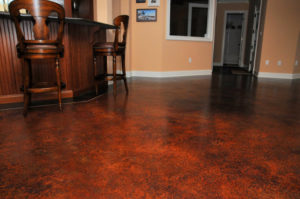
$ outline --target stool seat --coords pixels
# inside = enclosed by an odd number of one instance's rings
[[[26,44],[24,41],[25,45],[26,46],[22,48],[20,44],[17,44],[17,48],[18,56],[21,57],[25,57],[25,58],[30,56],[30,59],[34,59],[35,57],[37,60],[40,56],[42,60],[43,59],[44,59],[46,55],[49,58],[55,58],[58,57],[56,56],[63,57],[64,48],[62,45],[60,46],[53,42],[52,45],[50,42],[45,44],[35,43]]]
[[[93,45],[94,52],[100,53],[102,52],[106,53],[104,52],[108,52],[123,53],[125,51],[125,47],[126,45],[122,43],[118,43],[118,48],[116,51],[114,44],[115,46],[114,42],[98,42]]]

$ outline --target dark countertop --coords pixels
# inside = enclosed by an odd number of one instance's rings
[[[86,25],[89,26],[98,26],[105,29],[116,29],[116,26],[109,24],[98,22],[86,19],[80,18],[76,18],[66,17],[65,19],[65,23],[68,24]],[[0,12],[0,18],[11,18],[10,14],[5,12]],[[20,15],[25,18],[32,19],[32,17],[33,16],[24,14],[25,15]],[[53,21],[57,21],[58,20],[57,17],[51,17],[50,15],[49,20]]]

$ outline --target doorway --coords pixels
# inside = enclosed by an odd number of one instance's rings
[[[225,14],[225,19],[223,37],[223,53],[222,61],[223,65],[227,65],[239,67],[243,67],[244,63],[243,61],[244,59],[245,40],[246,34],[246,28],[247,12],[245,11],[226,11]]]

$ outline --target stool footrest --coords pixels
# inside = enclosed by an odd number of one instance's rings
[[[43,93],[48,92],[57,91],[57,87],[45,87],[41,88],[28,88],[28,92],[31,93]]]
[[[29,89],[28,87],[28,92],[33,93],[42,93],[46,92],[57,91],[57,83],[55,82],[37,82],[39,83],[34,83]],[[61,89],[64,89],[66,87],[65,83],[61,82]],[[23,86],[19,89],[23,92],[24,92],[24,85],[21,85]]]

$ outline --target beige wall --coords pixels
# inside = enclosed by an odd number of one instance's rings
[[[132,34],[132,38],[131,45],[132,43],[131,62],[131,66],[132,70],[157,71],[161,71],[162,63],[162,50],[163,32],[164,34],[163,25],[163,19],[162,10],[160,6],[157,10],[157,22],[136,22],[136,9],[141,8],[147,8],[147,3],[137,3],[132,3],[130,16]],[[160,3],[163,4],[163,2]]]
[[[297,48],[299,48],[300,18],[300,0],[268,0],[266,14],[261,56],[260,65],[260,72],[283,73],[290,73],[290,74],[295,72],[299,73],[299,69],[294,66]],[[282,66],[277,66],[277,63],[281,59],[283,63]],[[266,60],[270,60],[270,64],[267,66],[265,63]]]
[[[106,0],[95,0],[93,1],[94,5],[94,18],[97,22],[98,21],[106,23],[112,23],[112,1]]]
[[[223,41],[224,25],[225,15],[225,11],[248,11],[249,7],[249,3],[218,3],[217,5],[216,24],[215,42],[214,51],[214,63],[221,63],[222,61],[222,55]]]
[[[133,3],[131,12],[132,32],[132,70],[145,71],[168,71],[191,70],[211,70],[212,66],[213,42],[204,42],[182,41],[166,40],[166,19],[167,1],[161,1],[161,6],[157,8],[158,16],[157,22],[154,23],[136,22],[136,8],[147,8],[147,4],[139,4]],[[190,56],[192,59],[192,63],[187,62]]]
[[[94,0],[95,4],[95,19],[99,21],[110,23],[112,22],[112,18],[120,14],[126,14],[130,15],[129,31],[126,61],[128,70],[147,71],[165,71],[188,70],[210,70],[212,63],[212,56],[213,42],[207,42],[175,41],[166,40],[166,0],[161,0],[161,5],[158,9],[158,18],[157,22],[145,23],[136,23],[136,8],[148,8],[147,3],[136,4],[134,0]],[[260,66],[259,72],[286,73],[300,73],[300,66],[295,66],[295,61],[300,59],[300,26],[299,22],[300,16],[300,0],[268,0],[267,6],[261,51],[258,61]],[[221,56],[221,47],[222,39],[220,28],[222,29],[224,20],[218,19],[216,22],[216,43],[214,51],[215,54],[214,61],[219,63]],[[218,12],[224,13],[224,9],[231,9],[235,10],[242,9],[246,9],[247,4],[243,5],[229,6],[224,4],[218,8]],[[276,63],[282,59],[283,65],[278,67]],[[265,66],[265,60],[270,60],[270,66]],[[188,57],[192,57],[192,64],[188,63]]]
[[[113,0],[112,5],[113,11],[111,11],[113,17],[122,14],[130,14],[129,33],[127,43],[127,70],[142,71],[167,71],[190,70],[212,70],[213,48],[213,42],[174,41],[166,40],[166,20],[167,0],[161,0],[161,5],[157,9],[158,19],[157,17],[157,22],[136,22],[136,9],[141,8],[149,8],[147,3],[137,3],[132,0]],[[98,7],[96,12],[99,13],[103,8]],[[190,56],[192,59],[192,63],[187,62]]]
[[[121,0],[116,0],[112,1],[112,18],[114,18],[121,14]]]

